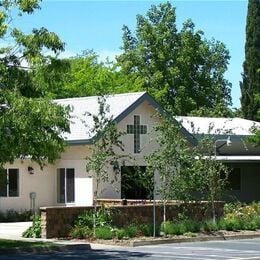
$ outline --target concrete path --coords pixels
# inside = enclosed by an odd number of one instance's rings
[[[18,240],[22,239],[22,234],[28,227],[32,225],[32,222],[15,222],[11,223],[0,223],[0,239],[5,239]]]

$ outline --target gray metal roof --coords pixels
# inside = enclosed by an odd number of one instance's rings
[[[198,117],[183,117],[179,116],[181,117],[176,117],[176,120],[182,123],[183,127],[184,127],[191,133],[196,135],[197,134],[223,135],[234,135],[241,136],[252,135],[252,127],[260,127],[260,123],[253,121],[240,118],[220,118]]]
[[[70,129],[70,133],[63,134],[63,138],[70,143],[87,143],[96,135],[88,131],[94,126],[93,120],[91,116],[86,115],[86,112],[96,115],[98,115],[99,105],[97,96],[93,96],[89,97],[72,98],[64,99],[58,99],[53,101],[64,106],[68,106],[72,109],[71,116]],[[134,104],[137,104],[138,99],[139,100],[147,94],[144,92],[138,92],[134,93],[130,93],[111,95],[106,96],[106,102],[108,105],[110,110],[107,114],[108,117],[112,116],[115,120],[128,114],[130,107],[134,108]]]

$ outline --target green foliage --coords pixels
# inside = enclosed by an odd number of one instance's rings
[[[230,56],[224,44],[218,41],[205,39],[201,30],[196,31],[194,23],[190,20],[184,22],[182,28],[178,31],[176,24],[176,17],[175,8],[168,2],[156,5],[152,5],[145,16],[141,15],[137,15],[137,20],[135,34],[133,34],[127,26],[123,26],[123,53],[117,57],[117,61],[122,70],[125,75],[134,75],[142,80],[142,88],[154,96],[159,102],[165,106],[170,106],[177,115],[186,115],[193,111],[200,109],[209,111],[217,109],[217,114],[225,115],[228,111],[227,106],[231,104],[231,97],[230,93],[231,85],[224,77]]]
[[[129,225],[129,226],[125,228],[125,235],[130,238],[136,237],[136,236],[138,233],[138,227],[135,225]]]
[[[260,227],[260,203],[255,202],[249,205],[238,203],[233,205],[231,204],[227,204],[225,208],[225,214],[224,219],[222,222],[222,228],[229,230],[255,230]]]
[[[70,235],[72,238],[76,238],[80,239],[92,237],[92,233],[93,233],[91,229],[89,227],[85,226],[75,226],[71,229],[70,234]]]
[[[97,227],[96,229],[96,233],[95,235],[97,239],[100,239],[109,240],[113,238],[113,233],[111,229],[111,227],[107,226],[100,226],[102,227]]]
[[[215,222],[211,220],[208,220],[204,222],[203,225],[202,229],[207,232],[217,231],[219,228],[218,224]]]
[[[138,226],[139,230],[143,236],[148,237],[153,236],[153,225],[151,224],[142,224]],[[160,227],[158,226],[156,226],[156,235],[158,236],[160,232]]]
[[[0,222],[18,222],[27,221],[31,221],[32,217],[32,215],[31,211],[19,211],[9,210],[5,212],[0,212]]]
[[[97,209],[96,214],[95,221],[96,219],[96,225],[97,227],[106,226],[110,226],[112,221],[111,212],[109,208],[102,207]],[[87,211],[79,215],[77,219],[74,224],[75,227],[82,227],[82,228],[86,227],[90,229],[94,228],[93,227],[93,217],[94,211],[90,210]]]
[[[246,119],[259,120],[260,98],[259,100],[260,84],[260,76],[259,72],[260,64],[260,51],[259,47],[260,41],[260,5],[259,1],[255,0],[248,0],[248,8],[246,24],[246,33],[245,56],[245,61],[243,65],[244,71],[242,75],[244,81],[240,82],[241,94],[241,107],[243,115]]]
[[[194,156],[186,139],[184,138],[181,126],[177,123],[168,118],[158,118],[162,121],[155,126],[156,142],[158,143],[159,149],[153,152],[144,159],[147,161],[147,170],[151,175],[157,172],[159,172],[162,183],[161,187],[159,191],[163,199],[178,199],[186,201],[192,199],[192,196],[198,185],[196,177],[196,172],[192,169],[192,164],[194,160]]]
[[[87,113],[88,116],[92,116],[94,124],[93,128],[90,129],[90,133],[95,136],[95,143],[91,149],[92,150],[92,154],[86,158],[87,162],[86,169],[89,172],[94,172],[96,180],[96,187],[94,193],[96,198],[98,191],[99,185],[101,181],[105,182],[109,181],[108,170],[112,166],[118,170],[118,159],[121,157],[115,151],[115,149],[123,150],[123,145],[120,139],[123,133],[119,132],[118,131],[112,117],[108,115],[109,111],[109,107],[106,103],[106,97],[102,96],[98,98],[99,110],[98,115],[94,115],[90,113]]]
[[[187,232],[189,231],[186,227],[184,223],[180,222],[176,222],[166,221],[166,222],[161,224],[161,231],[164,232],[165,235],[182,235]]]
[[[118,240],[122,240],[125,236],[126,238],[125,230],[123,229],[116,229],[115,232],[115,236]]]
[[[52,97],[59,98],[73,97],[92,96],[117,93],[134,92],[140,90],[141,81],[137,77],[124,75],[113,62],[108,61],[104,63],[98,61],[98,55],[91,50],[86,50],[80,55],[66,59],[55,61],[53,63],[38,67],[35,73],[37,76],[37,81],[44,90],[47,95]]]
[[[55,33],[49,32],[46,28],[34,29],[29,34],[25,34],[15,26],[15,15],[17,14],[20,20],[23,15],[32,14],[39,6],[39,0],[23,0],[19,1],[9,0],[1,1],[0,12],[0,39],[1,43],[0,54],[0,129],[0,148],[1,152],[0,167],[7,162],[11,162],[17,158],[24,158],[28,156],[42,166],[47,162],[53,162],[64,148],[64,142],[61,138],[61,133],[69,131],[68,110],[61,107],[48,100],[43,97],[44,92],[40,85],[36,84],[35,75],[35,68],[48,64],[56,59],[45,55],[46,51],[50,51],[55,54],[64,50],[64,44]]]
[[[33,223],[31,227],[29,227],[26,231],[25,230],[22,234],[23,237],[28,238],[40,238],[41,236],[41,217],[39,216],[35,216],[33,219]]]

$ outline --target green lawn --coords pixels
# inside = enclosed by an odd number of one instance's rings
[[[50,247],[54,246],[54,244],[49,242],[32,242],[22,241],[12,240],[0,239],[0,250],[3,249],[21,248],[36,247]]]

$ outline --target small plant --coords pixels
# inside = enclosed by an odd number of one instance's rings
[[[229,218],[231,219],[226,219],[224,220],[225,224],[225,229],[229,231],[237,231],[241,229],[241,225],[239,220],[234,218]]]
[[[113,233],[110,227],[106,226],[99,226],[101,227],[97,227],[96,230],[96,238],[99,239],[109,240],[113,238]]]
[[[143,225],[139,225],[139,228],[143,236],[144,236],[148,237],[153,236],[153,225],[149,224],[141,224]],[[158,226],[156,229],[156,234],[160,233],[158,231]]]
[[[97,227],[102,226],[110,226],[112,221],[111,214],[110,210],[108,208],[102,207],[96,211],[96,225]],[[77,220],[75,222],[74,226],[80,227],[84,227],[93,228],[93,214],[94,214],[93,210],[89,210],[78,216]]]
[[[212,220],[208,220],[204,222],[203,225],[203,230],[207,232],[217,231],[219,229],[218,224],[212,221]]]
[[[73,238],[83,239],[84,238],[88,238],[92,236],[92,230],[87,227],[82,227],[76,226],[72,228],[70,232],[70,236]]]
[[[126,235],[125,234],[125,230],[123,229],[118,229],[116,230],[115,231],[115,237],[120,240],[124,238]]]
[[[92,228],[93,226],[93,211],[91,210],[92,211],[87,211],[79,215],[77,219],[74,224],[75,227],[85,227]]]
[[[0,222],[18,222],[27,221],[31,221],[33,216],[32,215],[31,211],[27,210],[26,211],[22,211],[8,210],[8,211],[4,213],[5,212],[0,212]]]
[[[34,215],[33,222],[32,226],[27,229],[27,230],[22,233],[22,236],[26,238],[40,238],[41,236],[41,219],[39,215],[35,216]]]
[[[131,225],[129,226],[125,229],[125,233],[127,237],[131,238],[136,237],[136,236],[138,232],[138,228],[135,226]]]

